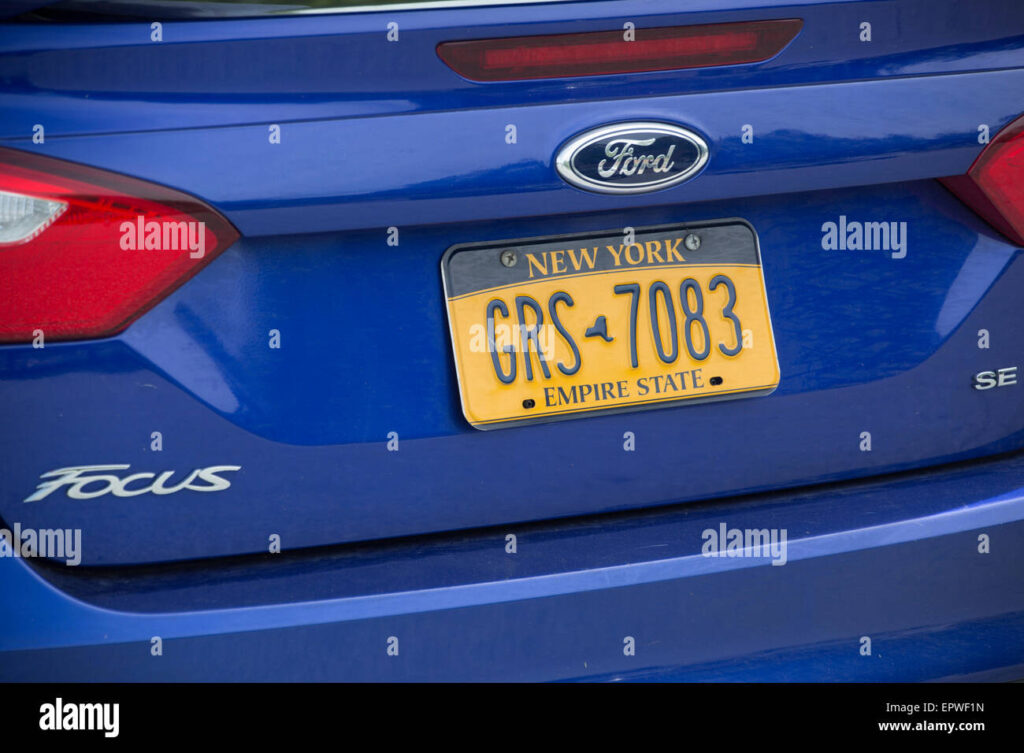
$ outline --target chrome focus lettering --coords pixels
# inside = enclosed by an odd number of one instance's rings
[[[185,490],[204,492],[222,491],[230,487],[230,481],[217,474],[241,470],[239,465],[221,465],[195,469],[179,484],[170,483],[176,472],[167,470],[160,473],[135,473],[124,477],[108,472],[129,470],[130,464],[110,465],[89,465],[60,468],[41,474],[40,478],[46,480],[39,483],[35,492],[23,501],[30,502],[41,500],[63,487],[68,498],[81,500],[94,498],[109,494],[118,497],[132,497],[148,493],[166,495]]]

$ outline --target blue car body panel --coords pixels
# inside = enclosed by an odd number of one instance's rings
[[[505,554],[503,531],[409,541],[391,547],[317,552],[181,571],[104,572],[98,577],[36,572],[18,560],[0,560],[4,583],[0,606],[11,619],[2,634],[0,677],[7,680],[137,681],[142,680],[460,680],[597,679],[759,681],[1005,680],[1019,678],[1024,665],[1024,523],[1023,459],[1017,455],[951,469],[732,501],[726,510],[715,504],[684,506],[640,515],[605,517],[521,529],[519,555]],[[790,561],[780,568],[754,559],[708,558],[700,555],[700,532],[720,523],[788,528]],[[977,555],[979,531],[991,538],[991,554]],[[163,656],[150,655],[153,636],[163,640]],[[626,637],[635,639],[636,655],[622,653]],[[864,636],[873,639],[869,657],[860,653]],[[390,638],[398,638],[398,656],[386,653]]]
[[[48,565],[0,557],[0,679],[1002,679],[1024,667],[1024,463],[1024,404],[1017,389],[971,390],[974,373],[1019,364],[1024,349],[1022,252],[934,180],[965,173],[981,151],[980,126],[995,134],[1024,110],[1024,16],[1017,2],[762,2],[632,3],[615,1],[164,23],[162,43],[151,43],[149,23],[0,23],[0,145],[120,172],[193,194],[223,213],[243,237],[117,336],[92,341],[0,346],[0,521],[25,527],[81,528],[84,565],[72,574]],[[465,243],[732,218],[747,220],[757,232],[782,379],[772,396],[478,432],[461,415],[438,264],[446,248]],[[481,85],[456,76],[433,53],[441,41],[715,22],[801,17],[804,29],[783,52],[759,65]],[[560,144],[596,124],[660,119],[693,128],[710,144],[709,164],[698,179],[640,197],[591,194],[566,186],[551,165]],[[241,465],[226,492],[73,500],[60,493],[27,504],[41,473],[65,466],[105,462],[152,470]],[[789,563],[701,557],[701,532],[723,521],[789,531]],[[824,251],[821,225],[841,220],[906,222],[906,251]],[[285,554],[264,555],[271,535],[280,535]],[[150,657],[149,640],[166,639],[166,657]],[[398,22],[401,42],[386,42],[386,23]],[[399,658],[384,651],[389,636],[401,637]],[[876,641],[872,657],[857,653],[865,635]],[[636,657],[622,654],[623,637],[636,637]],[[508,533],[520,537],[517,554],[504,551]],[[872,43],[857,38],[864,21],[872,23]],[[159,455],[149,448],[154,430],[165,438]],[[990,555],[977,553],[981,534],[993,541]],[[281,349],[266,347],[271,329],[281,333]]]
[[[909,192],[906,184],[821,197],[799,194],[747,202],[744,215],[759,233],[783,380],[773,397],[583,419],[481,434],[461,418],[436,263],[448,244],[497,236],[491,226],[409,232],[399,248],[387,249],[380,233],[241,241],[119,337],[97,342],[3,348],[3,372],[27,375],[0,386],[12,426],[31,426],[33,436],[46,437],[52,460],[16,431],[3,437],[4,517],[34,528],[82,528],[84,564],[119,564],[265,551],[269,535],[277,533],[286,547],[311,546],[635,508],[889,471],[1020,448],[1024,408],[1012,388],[982,393],[969,388],[973,373],[1016,362],[1024,333],[1013,321],[1024,282],[1024,260],[939,186],[928,183]],[[75,501],[60,493],[26,504],[42,472],[77,463],[108,463],[111,457],[140,470],[187,470],[213,464],[240,465],[230,489],[214,495],[187,491],[157,499],[133,497]],[[819,226],[836,201],[852,216],[910,216],[912,249],[903,260],[875,252],[822,252]],[[540,235],[555,228],[603,230],[629,220],[641,224],[723,217],[728,209],[703,204],[697,209],[604,215],[510,228],[508,237]],[[339,297],[334,280],[375,279]],[[151,431],[162,431],[165,449],[157,456],[149,450]],[[266,347],[270,329],[282,332],[281,350]],[[992,348],[977,348],[977,331],[992,332]],[[636,451],[622,451],[626,431],[636,435]],[[400,451],[387,451],[388,433],[398,432]],[[859,449],[864,430],[872,433],[872,452]],[[117,430],[84,430],[117,422]],[[957,218],[943,223],[942,208]]]

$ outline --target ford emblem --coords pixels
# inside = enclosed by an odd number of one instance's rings
[[[641,193],[659,190],[678,184],[696,175],[708,161],[707,143],[698,134],[681,127],[661,122],[626,122],[593,129],[574,137],[560,149],[556,158],[556,167],[562,178],[572,185],[585,190],[613,194]]]

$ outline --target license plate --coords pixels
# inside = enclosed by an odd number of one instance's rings
[[[739,398],[771,392],[779,383],[779,372],[756,233],[745,221],[727,220],[699,225],[684,225],[452,246],[442,259],[442,273],[463,412],[471,426],[488,429],[528,422],[550,421],[598,412],[636,410],[680,403]]]

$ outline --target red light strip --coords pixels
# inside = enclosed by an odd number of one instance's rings
[[[790,43],[800,30],[803,22],[798,19],[779,20],[647,29],[637,29],[635,41],[625,41],[621,30],[584,33],[445,42],[438,45],[437,54],[453,70],[468,79],[483,82],[602,75],[704,67],[759,62],[774,56]]]

